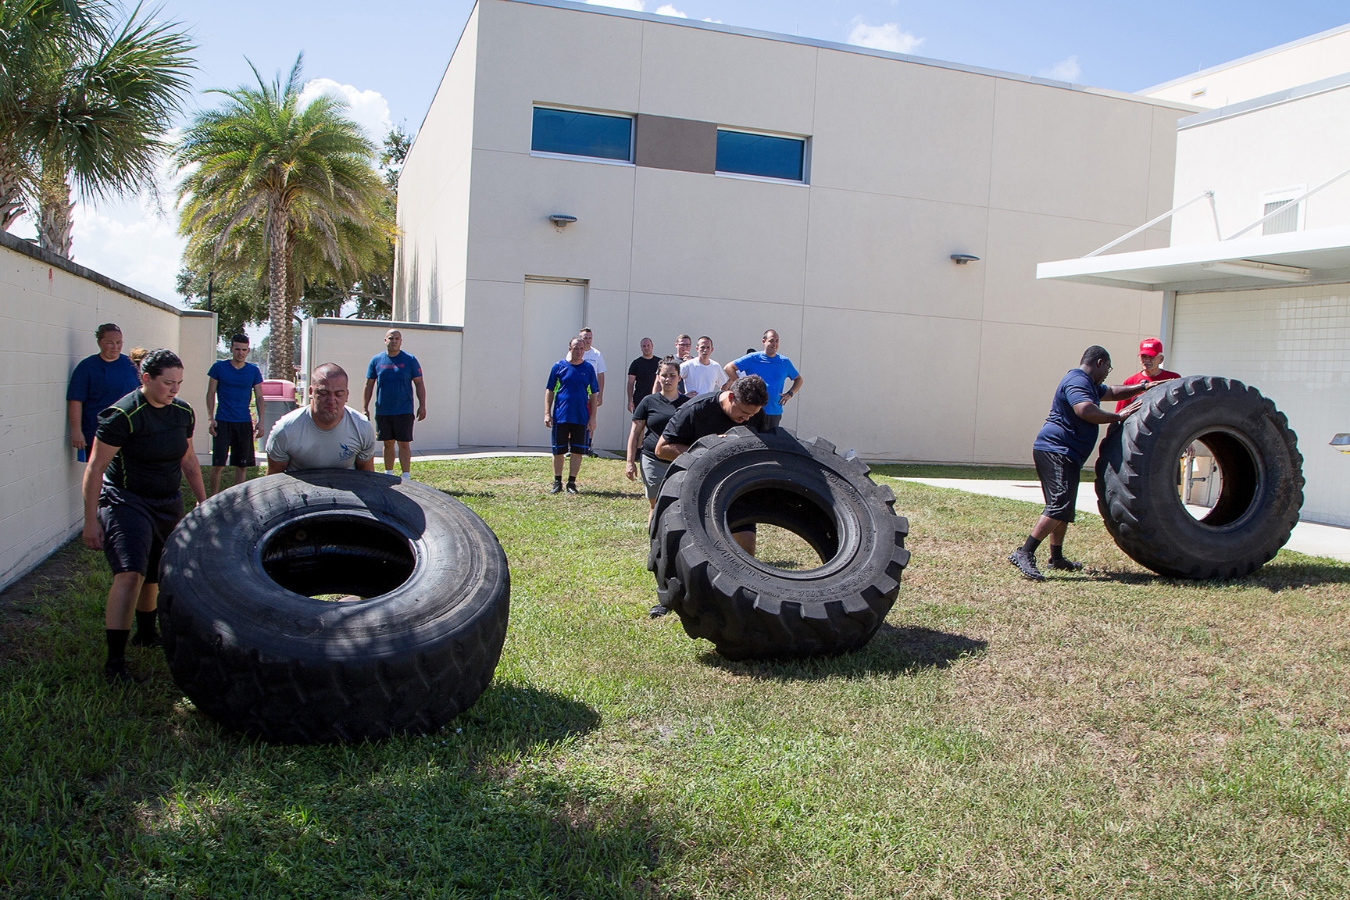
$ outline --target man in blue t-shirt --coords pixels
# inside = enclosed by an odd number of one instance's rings
[[[1151,385],[1139,385],[1108,387],[1103,384],[1112,367],[1109,354],[1102,346],[1093,345],[1084,352],[1080,365],[1067,373],[1057,387],[1048,416],[1033,445],[1033,455],[1046,505],[1024,545],[1013,552],[1008,559],[1029,580],[1043,581],[1044,577],[1036,566],[1034,554],[1040,543],[1048,537],[1050,544],[1049,566],[1053,569],[1071,571],[1083,568],[1082,564],[1065,559],[1062,550],[1067,524],[1074,520],[1081,469],[1094,447],[1100,425],[1123,421],[1140,406],[1137,399],[1118,413],[1106,411],[1099,405],[1101,401],[1136,397]]]
[[[92,445],[97,427],[99,414],[127,394],[140,387],[141,382],[138,368],[127,356],[122,354],[123,334],[117,324],[107,323],[98,327],[95,337],[101,352],[82,359],[76,366],[68,383],[67,400],[68,422],[71,435],[71,446],[77,450],[79,462],[86,462],[88,448]]]
[[[377,437],[384,445],[384,466],[386,474],[392,474],[396,444],[404,481],[410,477],[410,444],[413,439],[414,421],[423,421],[426,416],[426,393],[421,369],[416,357],[401,350],[402,335],[398,329],[389,329],[384,338],[386,351],[372,358],[369,364],[364,392],[364,412],[369,419],[372,394],[375,394]],[[414,390],[418,399],[415,417],[413,403]]]
[[[583,458],[587,452],[594,427],[600,389],[595,369],[584,357],[585,341],[578,337],[569,341],[568,356],[552,366],[546,385],[544,424],[552,430],[552,445],[554,480],[549,493],[558,494],[563,491],[562,478],[563,456],[570,453],[569,474],[566,488],[567,494],[577,494],[576,478]]]
[[[231,337],[230,360],[217,360],[208,372],[208,387],[205,406],[208,417],[208,430],[213,439],[210,481],[210,495],[217,493],[226,461],[235,468],[235,485],[247,479],[247,467],[256,466],[255,440],[261,436],[261,416],[265,405],[261,386],[263,379],[260,369],[247,361],[250,346],[247,334],[237,333]],[[255,396],[258,413],[257,421],[252,415],[249,404],[250,393]],[[219,410],[215,405],[219,398]]]
[[[728,379],[722,387],[723,391],[731,389],[738,377],[751,374],[759,375],[766,383],[768,390],[768,402],[763,409],[769,430],[777,428],[783,416],[783,404],[792,399],[801,389],[803,378],[789,359],[778,354],[779,336],[774,329],[765,330],[762,338],[763,352],[747,354],[727,364],[724,369]],[[784,391],[784,386],[790,379],[791,387]]]

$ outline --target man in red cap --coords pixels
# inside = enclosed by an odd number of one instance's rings
[[[1164,358],[1162,342],[1156,338],[1148,338],[1139,343],[1139,357],[1142,367],[1141,371],[1130,376],[1124,382],[1125,386],[1161,381],[1182,377],[1177,373],[1166,370],[1161,367]],[[1117,413],[1122,410],[1131,400],[1119,400],[1116,406]]]

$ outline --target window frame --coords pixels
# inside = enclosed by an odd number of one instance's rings
[[[716,128],[718,134],[725,132],[770,137],[802,142],[802,174],[800,179],[793,179],[726,171],[716,168],[716,159],[714,155],[714,175],[718,177],[789,185],[810,186],[810,178],[812,142],[811,136],[806,135],[778,132],[719,124]]]
[[[625,166],[635,166],[634,160],[636,139],[636,114],[590,108],[568,106],[564,104],[535,102],[531,104],[530,157],[579,161],[606,165]],[[540,109],[625,119],[629,122],[628,146],[628,156],[626,160],[609,157],[601,157],[541,150],[534,150],[533,145],[535,111]]]

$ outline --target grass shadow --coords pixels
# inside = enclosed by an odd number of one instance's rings
[[[469,498],[478,499],[495,499],[496,495],[494,491],[480,491],[458,490],[443,488],[436,488],[442,493],[457,499]]]
[[[1174,585],[1180,587],[1244,587],[1260,589],[1275,593],[1288,590],[1296,590],[1323,585],[1350,584],[1350,565],[1319,562],[1302,563],[1282,561],[1266,564],[1251,574],[1231,579],[1193,579],[1176,578],[1148,572],[1094,568],[1086,568],[1080,576],[1068,576],[1067,580],[1106,582],[1128,585]]]
[[[897,627],[884,623],[870,642],[859,650],[844,654],[796,659],[731,661],[712,651],[705,651],[697,657],[701,663],[735,674],[756,679],[787,682],[847,678],[912,675],[922,671],[947,669],[962,658],[981,655],[987,650],[988,641],[917,626]]]

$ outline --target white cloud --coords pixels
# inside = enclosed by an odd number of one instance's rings
[[[1072,55],[1047,69],[1041,70],[1038,74],[1043,77],[1069,82],[1076,82],[1082,73],[1077,55]]]
[[[679,10],[672,4],[666,4],[659,7],[655,10],[656,14],[661,15],[683,18],[688,18],[687,14]]]
[[[900,30],[898,23],[886,23],[879,25],[868,25],[860,16],[853,19],[847,43],[859,46],[906,54],[913,52],[925,39]]]
[[[644,12],[644,4],[643,0],[584,0],[589,5],[593,5],[609,7],[638,12]]]
[[[307,82],[302,89],[299,101],[303,107],[319,96],[325,95],[344,101],[348,106],[347,115],[362,128],[368,138],[378,145],[382,144],[385,137],[392,127],[388,103],[379,92],[372,90],[361,90],[351,85],[341,84],[329,78],[319,78]]]

